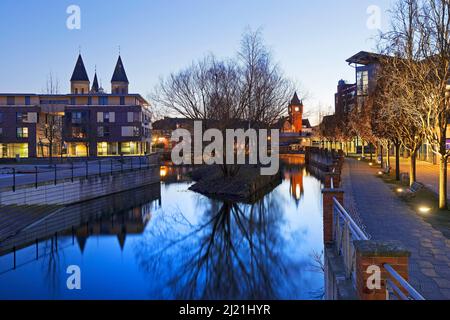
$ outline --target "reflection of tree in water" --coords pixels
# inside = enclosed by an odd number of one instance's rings
[[[51,292],[57,297],[60,285],[60,278],[62,273],[61,266],[61,261],[60,251],[56,247],[56,243],[53,237],[44,242],[43,251],[44,253],[41,258],[41,264],[43,271],[44,277],[44,281],[48,286]]]
[[[163,213],[154,223],[138,246],[138,258],[140,265],[155,281],[151,286],[157,295],[163,298],[190,299],[275,299],[279,297],[279,289],[285,286],[287,267],[289,258],[283,254],[283,239],[280,235],[280,225],[282,221],[281,206],[274,197],[269,196],[255,205],[240,205],[229,202],[221,202],[210,200],[207,205],[203,204],[204,212],[202,219],[207,222],[192,225],[181,212]]]

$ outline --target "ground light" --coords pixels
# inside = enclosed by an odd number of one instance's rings
[[[430,213],[431,209],[430,207],[424,206],[420,206],[418,209],[420,213],[425,214],[426,214]]]
[[[378,175],[382,176],[380,175],[383,175],[383,173],[384,172],[380,171],[379,170]]]
[[[369,166],[373,166],[373,163],[371,162],[370,161]]]
[[[398,188],[396,191],[399,193],[403,193],[404,191],[404,189],[402,188]]]

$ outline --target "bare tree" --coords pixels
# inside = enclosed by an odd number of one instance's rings
[[[248,31],[243,36],[240,50],[235,59],[219,60],[212,54],[181,71],[170,75],[167,79],[161,79],[153,99],[156,105],[168,111],[193,120],[201,120],[204,127],[213,127],[223,131],[228,128],[232,128],[238,123],[246,123],[245,127],[263,126],[268,127],[274,124],[287,109],[288,102],[294,91],[292,83],[284,77],[280,69],[273,61],[271,54],[263,43],[261,33]],[[236,174],[238,172],[226,165],[222,165],[223,172],[227,176]]]
[[[59,92],[59,80],[57,76],[54,76],[52,72],[50,71],[48,75],[47,74],[46,88],[45,92],[48,94],[58,94]]]

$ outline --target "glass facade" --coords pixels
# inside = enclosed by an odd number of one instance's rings
[[[117,142],[101,142],[97,144],[97,152],[98,156],[118,156],[119,154],[119,143]]]
[[[0,158],[15,158],[18,154],[20,158],[27,158],[28,156],[28,143],[4,143],[0,144]]]

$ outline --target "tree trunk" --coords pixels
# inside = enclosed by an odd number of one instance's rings
[[[391,164],[390,157],[391,144],[389,143],[388,142],[387,151],[387,158],[386,163],[387,167],[389,170],[390,171]]]
[[[362,148],[362,156],[364,159],[365,155],[364,142],[364,141],[365,140],[361,140],[362,144],[361,142]]]
[[[400,143],[396,143],[395,146],[395,154],[396,172],[396,181],[400,181]]]
[[[447,209],[447,157],[441,157],[440,164],[439,186],[439,208],[442,209]]]
[[[415,151],[411,153],[410,162],[410,186],[411,186],[415,183],[417,178],[416,177],[416,158],[417,152]]]
[[[380,166],[382,170],[384,167],[384,150],[383,145],[380,144],[380,159],[381,164]]]

